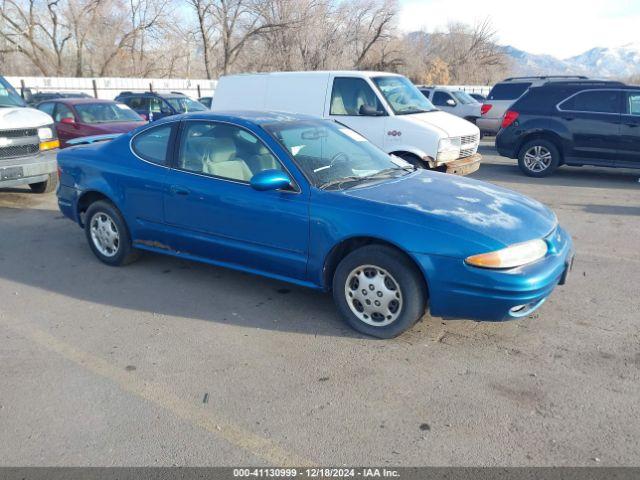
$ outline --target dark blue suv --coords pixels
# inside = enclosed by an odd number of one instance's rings
[[[177,92],[172,92],[168,94],[162,94],[154,92],[122,92],[117,96],[115,100],[126,104],[144,118],[151,122],[169,116],[183,113],[203,111],[207,110],[205,106],[181,93]]]
[[[619,82],[586,80],[582,81],[556,81],[532,88],[505,113],[500,131],[496,139],[497,150],[502,156],[517,159],[520,169],[527,175],[534,177],[543,177],[551,174],[561,165],[579,166],[590,165],[611,167],[640,168],[640,86],[629,86]]]

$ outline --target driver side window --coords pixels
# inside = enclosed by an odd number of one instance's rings
[[[70,109],[66,106],[58,102],[55,109],[54,121],[58,123],[62,121],[63,119],[67,118],[75,120],[74,115]]]
[[[239,127],[232,125],[213,122],[199,122],[189,121],[184,124],[178,161],[178,168],[195,173],[213,176],[240,182],[249,182],[254,175],[262,171],[271,169],[284,170],[280,163],[263,143],[253,134]]]
[[[436,106],[454,106],[447,103],[450,100],[455,101],[452,97],[452,96],[445,92],[440,91],[436,91],[433,96],[433,104]]]
[[[384,108],[375,93],[366,81],[360,78],[345,78],[335,78],[334,80],[331,98],[330,115],[347,116],[359,116],[364,115],[363,107],[368,107],[375,111],[384,112]]]

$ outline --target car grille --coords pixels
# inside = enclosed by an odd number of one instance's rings
[[[477,135],[462,136],[461,139],[461,143],[464,147],[465,144],[475,143],[479,143],[479,134],[475,134]]]
[[[461,143],[460,158],[464,158],[468,157],[477,153],[479,142],[480,137],[478,133],[474,135],[464,136],[461,137]]]
[[[15,138],[34,137],[38,135],[37,129],[14,129],[12,130],[6,130],[0,131],[0,137],[11,138]]]
[[[40,142],[37,128],[28,128],[26,129],[14,129],[0,130],[0,159],[6,159],[18,157],[31,156],[39,154]]]
[[[39,152],[39,144],[29,144],[25,145],[14,145],[6,147],[0,147],[0,159],[5,158],[10,158],[33,155]]]

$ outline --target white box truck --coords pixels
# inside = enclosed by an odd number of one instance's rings
[[[59,143],[54,126],[53,119],[45,113],[33,108],[27,108],[25,102],[10,84],[0,75],[0,189],[24,185],[29,185],[35,193],[47,193],[53,191],[57,185],[57,173],[56,152],[59,147]]]
[[[232,75],[221,78],[214,94],[212,111],[235,111],[242,110],[287,112],[311,115],[336,121],[358,132],[387,153],[396,155],[417,166],[465,175],[471,173],[479,168],[481,157],[477,152],[480,138],[479,128],[467,121],[437,109],[406,77],[392,73],[357,71],[316,71],[312,72],[285,72]]]

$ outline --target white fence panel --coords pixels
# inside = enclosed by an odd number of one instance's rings
[[[19,91],[23,88],[29,88],[32,93],[45,92],[79,92],[105,99],[114,99],[121,91],[132,91],[137,92],[153,90],[163,94],[172,91],[183,93],[193,98],[212,96],[217,84],[217,80],[197,79],[156,79],[150,78],[146,79],[138,78],[82,78],[60,77],[4,77]]]

